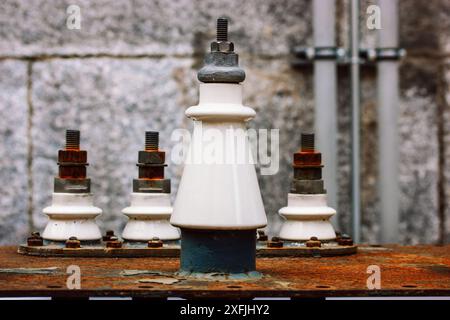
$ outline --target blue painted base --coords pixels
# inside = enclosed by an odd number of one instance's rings
[[[256,255],[256,230],[209,230],[187,229],[181,229],[181,253],[180,257],[181,263],[180,271],[189,272],[212,273],[244,273],[257,270],[255,261]]]

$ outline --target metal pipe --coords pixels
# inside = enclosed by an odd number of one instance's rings
[[[352,159],[351,157],[352,169],[351,175],[352,183],[352,230],[354,241],[359,244],[360,240],[361,218],[360,211],[361,207],[360,202],[360,86],[359,63],[359,0],[351,0],[351,7],[350,45],[351,79],[351,95],[352,117]]]
[[[386,243],[398,242],[399,212],[399,193],[398,170],[399,159],[398,136],[398,115],[399,111],[398,100],[398,84],[399,80],[398,71],[398,60],[383,60],[378,62],[377,67],[378,76],[377,81],[379,152],[378,174],[379,176],[379,188],[381,219],[381,242]],[[378,32],[378,48],[398,48],[398,0],[379,0],[379,4],[381,13],[381,28]]]
[[[314,88],[315,110],[315,126],[316,140],[318,148],[323,154],[323,160],[327,165],[324,169],[324,181],[328,196],[328,202],[331,207],[337,207],[337,117],[336,60],[332,59],[328,60],[316,59],[314,63]],[[314,45],[316,48],[321,47],[335,47],[335,0],[315,0],[313,3],[313,15]]]

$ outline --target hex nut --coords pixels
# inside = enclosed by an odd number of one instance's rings
[[[70,249],[76,248],[80,248],[81,246],[80,241],[75,237],[70,237],[65,243],[65,247],[68,248],[72,248]]]
[[[281,239],[277,237],[272,237],[272,239],[271,240],[267,242],[267,247],[272,248],[279,248],[283,247],[283,241],[281,241]]]
[[[41,237],[39,232],[32,232],[30,237],[27,238],[27,245],[30,246],[43,246],[43,238]]]
[[[311,237],[309,241],[308,239],[305,244],[306,244],[306,247],[311,247],[309,248],[316,247],[321,247],[321,241],[316,237]]]
[[[163,151],[139,151],[138,154],[138,163],[143,164],[164,164],[165,160],[165,152]]]
[[[121,248],[122,246],[122,242],[115,236],[111,236],[109,241],[106,242],[106,248]]]
[[[352,246],[353,244],[353,239],[347,235],[342,235],[341,237],[337,238],[337,241],[339,245],[344,246]]]
[[[215,41],[211,43],[211,51],[214,52],[218,52],[229,53],[234,52],[234,46],[233,42],[225,41]]]

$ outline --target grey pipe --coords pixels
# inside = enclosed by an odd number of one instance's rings
[[[399,192],[398,169],[399,160],[398,125],[398,115],[399,111],[398,98],[398,85],[399,81],[397,61],[379,61],[377,67],[378,76],[377,81],[378,117],[379,147],[379,161],[378,165],[379,179],[379,188],[381,219],[381,243],[393,243],[398,242],[399,212]],[[378,48],[398,48],[398,4],[397,0],[379,0],[379,4],[381,13],[381,29],[378,33]]]
[[[324,60],[316,59],[314,63],[314,88],[315,110],[315,129],[317,145],[323,156],[323,161],[326,165],[324,168],[324,181],[328,196],[328,202],[330,206],[337,207],[337,102],[336,85],[337,81],[336,72],[336,60]],[[335,47],[335,0],[315,0],[313,3],[313,29],[314,33],[313,38],[315,47]]]
[[[352,168],[351,178],[352,180],[352,228],[353,238],[356,243],[360,242],[361,217],[360,212],[361,208],[360,201],[360,86],[359,63],[359,0],[351,0],[351,17],[350,36],[351,80],[351,95],[352,117],[352,160],[351,158]]]

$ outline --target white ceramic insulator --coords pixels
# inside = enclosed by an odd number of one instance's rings
[[[174,207],[174,212],[170,221],[173,225],[185,228],[221,230],[237,230],[254,229],[264,227],[267,222],[245,125],[245,121],[252,119],[255,115],[255,110],[242,105],[242,84],[202,83],[200,87],[200,100],[198,105],[191,107],[186,111],[186,115],[194,120],[194,129]]]
[[[337,212],[332,208],[327,206],[327,198],[326,194],[318,194],[312,195],[288,193],[288,206],[280,209],[279,214],[286,219],[283,223],[279,234],[280,238],[288,240],[308,240],[312,237],[316,237],[320,240],[331,240],[337,238],[333,227],[329,220]]]
[[[81,241],[92,241],[101,239],[101,232],[94,219],[103,212],[101,209],[93,205],[93,198],[92,194],[84,193],[53,193],[52,198],[52,205],[43,209],[43,213],[50,217],[43,234],[43,238],[47,240],[58,241],[64,241],[73,236],[77,237]]]
[[[127,240],[142,241],[147,241],[155,237],[156,237],[162,240],[177,240],[180,236],[180,231],[169,223],[169,219],[172,213],[173,209],[170,202],[170,194],[166,193],[131,193],[131,205],[121,211],[130,218],[123,231],[122,237]]]

